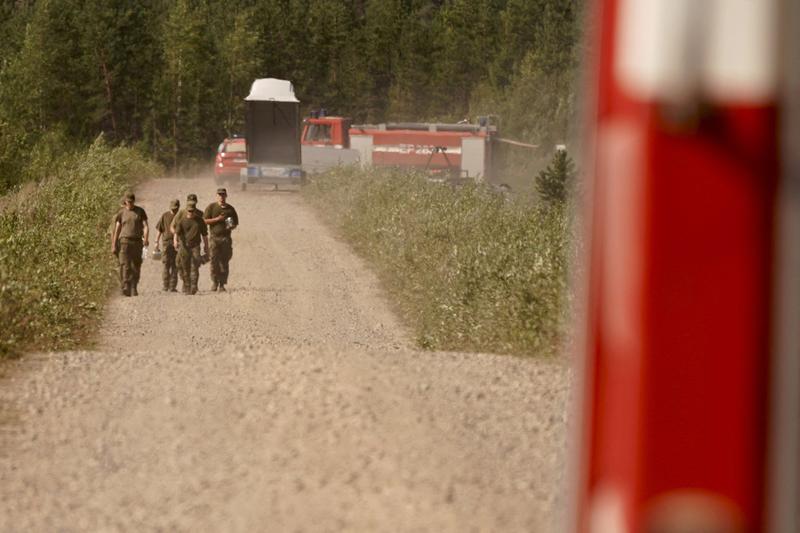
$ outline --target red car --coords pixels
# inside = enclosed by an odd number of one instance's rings
[[[240,173],[240,169],[247,167],[247,156],[245,138],[235,137],[226,139],[219,145],[216,156],[214,168],[216,181],[220,182],[225,180],[234,178],[238,180]]]

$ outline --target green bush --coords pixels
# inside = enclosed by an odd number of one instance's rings
[[[574,186],[575,174],[575,169],[574,164],[565,149],[559,149],[554,154],[548,166],[537,174],[535,182],[537,192],[544,201],[554,204],[562,204],[567,201]]]
[[[124,190],[143,177],[159,171],[134,151],[126,148],[110,148],[100,139],[85,151],[59,156],[47,149],[33,152],[36,160],[30,162],[30,168],[48,168],[48,178],[25,186],[17,192],[0,198],[0,321],[3,325],[0,335],[0,356],[16,353],[22,350],[68,348],[87,338],[100,314],[114,272],[107,239],[108,224]]]
[[[429,349],[491,351],[501,353],[548,355],[554,353],[563,340],[566,330],[569,292],[567,283],[570,242],[570,221],[565,207],[510,200],[486,187],[475,185],[457,188],[431,182],[421,175],[387,171],[364,172],[353,168],[341,168],[313,178],[305,191],[308,198],[333,221],[358,252],[372,262],[391,293],[403,317],[413,328],[419,345]]]

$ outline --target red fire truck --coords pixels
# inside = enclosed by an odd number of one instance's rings
[[[481,117],[477,124],[393,123],[370,125],[352,125],[349,118],[330,116],[305,119],[301,140],[302,161],[304,170],[311,172],[323,171],[337,165],[359,163],[364,165],[411,168],[426,170],[445,179],[470,179],[478,181],[491,180],[492,146],[498,130],[492,117]]]

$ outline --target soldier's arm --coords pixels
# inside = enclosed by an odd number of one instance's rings
[[[235,209],[236,208],[231,207],[233,213],[232,217],[234,222],[234,230],[236,226],[237,228],[239,224],[239,222],[238,214]]]
[[[179,226],[173,230],[173,244],[174,248],[178,249],[178,243],[179,235],[181,232],[181,227]]]
[[[156,243],[156,247],[158,247],[162,236],[165,232],[164,215],[162,215],[156,225],[157,234],[155,239]]]
[[[203,218],[205,224],[214,224],[222,222],[224,219],[224,214],[222,213],[215,217],[211,218],[211,205],[206,210],[204,214],[204,220]]]
[[[211,213],[212,205],[210,205],[205,208],[202,218],[205,224],[211,224],[213,221],[211,217]]]
[[[117,253],[117,242],[119,238],[119,234],[121,230],[121,225],[119,221],[120,220],[116,220],[114,230],[111,236],[111,247],[112,253]]]
[[[149,244],[149,225],[146,218],[145,220],[144,218],[143,224],[143,228],[144,232],[143,236],[144,246],[148,246]]]
[[[164,233],[165,228],[164,221],[164,216],[162,215],[157,224],[156,227],[157,232],[155,240],[155,245],[157,249],[161,241],[161,238]]]
[[[178,218],[181,214],[183,210],[180,210],[173,218],[170,224],[170,231],[174,234],[176,230]]]

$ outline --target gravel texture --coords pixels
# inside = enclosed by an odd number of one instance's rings
[[[562,502],[568,369],[559,362],[491,355],[417,352],[389,307],[375,277],[318,219],[297,193],[254,191],[243,193],[229,189],[229,199],[239,213],[242,226],[236,230],[229,293],[211,293],[207,266],[201,270],[200,294],[188,296],[160,291],[160,263],[146,261],[137,298],[112,297],[95,351],[34,354],[5,366],[0,382],[0,531],[555,531],[553,520]],[[137,194],[154,225],[171,198],[197,192],[203,205],[213,200],[213,181],[165,179],[148,182]]]

